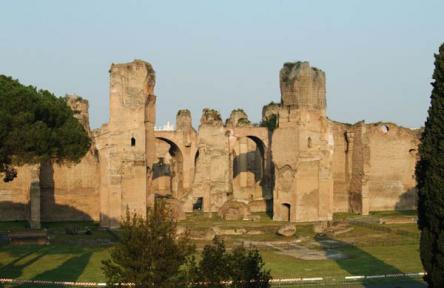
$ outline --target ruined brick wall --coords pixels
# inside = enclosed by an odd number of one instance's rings
[[[416,209],[416,183],[414,175],[420,134],[418,130],[403,128],[391,123],[381,123],[367,124],[362,121],[352,125],[334,122],[333,124],[335,137],[334,164],[334,211],[339,212],[351,212],[367,214],[371,211]]]
[[[217,212],[226,202],[239,201],[252,211],[265,211],[272,203],[275,220],[306,221],[331,220],[333,212],[352,212],[366,214],[370,211],[401,209],[414,209],[416,202],[414,171],[419,141],[419,131],[400,127],[390,123],[367,124],[362,121],[352,125],[329,120],[326,116],[325,73],[306,62],[285,63],[280,73],[281,103],[266,105],[263,110],[264,122],[277,120],[278,127],[274,131],[253,125],[241,109],[234,110],[224,126],[219,112],[204,108],[198,133],[192,128],[191,113],[187,110],[180,110],[177,114],[175,131],[154,131],[156,100],[154,94],[155,74],[150,64],[140,60],[128,63],[112,65],[110,71],[110,122],[91,132],[88,120],[88,102],[75,95],[67,96],[66,100],[93,139],[92,148],[79,164],[61,165],[46,163],[41,167],[39,178],[42,221],[87,220],[100,220],[103,226],[116,227],[127,207],[143,215],[147,206],[153,205],[155,194],[174,196],[175,206],[182,212],[191,212],[197,199],[202,198],[204,212]],[[32,166],[18,167],[18,178],[9,183],[0,182],[0,220],[24,220],[29,218],[29,207]],[[170,174],[159,177],[158,162],[161,157],[172,167]]]
[[[198,155],[196,156],[195,173],[193,184],[193,191],[197,197],[203,197],[204,211],[215,212],[227,201],[229,192],[231,192],[230,181],[230,163],[228,147],[228,136],[224,128],[222,121],[218,112],[214,110],[204,109],[200,122],[198,144]]]
[[[232,191],[230,175],[230,159],[228,141],[228,136],[222,122],[220,115],[217,111],[209,109],[204,109],[202,115],[198,135],[198,152],[195,163],[195,174],[192,188],[194,197],[203,197],[203,210],[206,212],[217,212],[220,207],[229,199],[229,195]]]
[[[369,207],[369,211],[415,209],[416,205],[416,192],[415,167],[417,160],[417,153],[420,137],[419,130],[415,130],[401,127],[391,123],[375,123],[366,125],[366,129],[369,152],[368,187]]]
[[[0,221],[9,221],[26,220],[29,208],[28,204],[30,196],[31,168],[29,165],[26,165],[21,167],[17,167],[17,177],[13,181],[5,183],[1,178],[0,181]]]
[[[90,152],[77,164],[60,165],[53,163],[44,163],[40,168],[41,209],[41,221],[67,221],[90,220],[98,221],[100,216],[99,197],[99,188],[100,184],[98,170],[98,161],[97,156]]]

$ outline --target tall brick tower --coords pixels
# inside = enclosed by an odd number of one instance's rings
[[[101,221],[103,226],[115,227],[127,208],[142,215],[146,211],[152,161],[155,154],[154,146],[155,98],[154,94],[155,78],[155,72],[149,63],[139,60],[134,60],[133,62],[122,64],[112,64],[110,70],[110,121],[104,132],[107,136],[102,148],[106,155],[106,162],[101,164],[102,185],[101,192]]]
[[[280,73],[281,103],[278,121],[278,128],[273,132],[272,149],[272,154],[275,165],[275,175],[276,179],[273,198],[274,219],[295,222],[321,220],[329,220],[332,216],[332,203],[333,199],[332,188],[332,177],[331,164],[333,152],[333,138],[330,132],[329,122],[326,117],[326,104],[325,73],[321,70],[310,66],[308,62],[284,63]]]

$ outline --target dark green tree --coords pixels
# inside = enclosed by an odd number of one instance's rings
[[[269,282],[271,278],[270,271],[264,268],[265,264],[259,251],[255,247],[246,248],[243,246],[239,246],[234,249],[229,257],[229,263],[232,283],[230,287],[237,288],[269,288],[270,284]]]
[[[433,88],[431,96],[431,105],[428,111],[428,116],[422,136],[422,140],[419,149],[420,159],[417,164],[416,171],[418,194],[418,226],[421,231],[420,248],[421,259],[425,270],[428,274],[424,277],[430,287],[444,287],[444,43],[439,47],[439,53],[435,55],[435,67],[432,84]]]
[[[39,90],[31,86],[25,86],[10,77],[0,75],[0,172],[3,176],[5,182],[13,180],[18,173],[14,167],[26,164],[37,164],[49,160],[54,160],[58,162],[68,161],[77,162],[83,157],[90,147],[90,138],[81,123],[74,117],[73,112],[67,104],[65,99],[56,97],[51,93],[45,90]]]
[[[136,287],[156,287],[161,288],[186,287],[189,283],[187,265],[194,260],[193,255],[195,249],[186,235],[179,237],[176,233],[176,223],[170,209],[168,209],[164,202],[157,202],[154,209],[148,209],[145,217],[136,214],[132,214],[127,210],[126,218],[121,221],[120,232],[120,241],[112,250],[110,259],[103,261],[103,270],[108,283],[112,286],[117,283],[118,287],[126,287],[123,283],[134,283]]]
[[[211,245],[206,245],[203,250],[201,260],[197,267],[197,271],[198,279],[192,282],[198,284],[194,287],[202,287],[221,288],[225,287],[240,288],[267,288],[271,286],[269,282],[271,278],[270,271],[264,268],[265,264],[258,250],[253,247],[246,248],[243,246],[238,246],[233,249],[231,253],[227,252],[223,241],[216,237]]]
[[[215,237],[211,245],[205,245],[205,246],[202,252],[201,259],[198,266],[196,275],[198,276],[197,279],[193,279],[193,282],[200,284],[195,287],[202,287],[203,282],[204,283],[203,287],[219,288],[227,287],[227,284],[223,282],[230,280],[230,274],[229,257],[227,254],[224,243],[219,237]]]

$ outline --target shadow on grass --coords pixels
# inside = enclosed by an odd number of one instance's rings
[[[356,246],[349,243],[345,242],[325,236],[317,236],[315,238],[319,243],[322,248],[326,251],[327,255],[331,255],[333,251],[342,251],[346,256],[346,258],[339,257],[333,260],[337,263],[340,268],[354,276],[366,276],[392,274],[391,275],[405,273],[393,266],[379,259]],[[387,279],[376,279],[362,280],[360,284],[364,287],[368,287],[375,288],[379,287],[418,288],[427,287],[425,283],[417,279],[406,277],[391,277]]]
[[[11,278],[15,279],[20,277],[21,276],[23,271],[27,266],[31,265],[36,262],[41,258],[46,255],[46,252],[43,252],[39,253],[40,248],[39,250],[35,251],[30,251],[18,257],[4,266],[0,267],[0,276],[3,277]],[[31,257],[31,255],[36,253],[38,253],[37,254]],[[28,259],[25,258],[30,258]]]
[[[67,260],[62,263],[58,266],[49,270],[39,269],[40,274],[33,274],[31,279],[36,280],[61,281],[76,281],[86,268],[93,253],[93,251],[86,251],[80,247],[70,246],[72,247],[50,246],[46,246],[44,247],[32,245],[26,245],[22,246],[9,246],[2,249],[13,255],[15,255],[13,260],[0,267],[0,278],[25,279],[29,277],[25,275],[30,273],[24,273],[26,268],[33,270],[38,269],[39,263],[46,265],[55,259],[52,257],[63,257]],[[50,258],[43,258],[46,256]]]
[[[57,267],[53,269],[44,272],[35,276],[32,280],[40,280],[63,281],[77,281],[79,277],[83,272],[88,264],[92,254],[91,252],[88,252],[75,257],[71,258],[67,260]]]

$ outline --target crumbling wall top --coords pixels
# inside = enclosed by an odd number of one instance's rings
[[[89,118],[89,101],[77,95],[73,94],[69,95],[68,93],[65,97],[65,99],[69,107],[73,110],[74,116],[75,118],[79,120],[79,121],[87,131],[90,131]]]
[[[181,131],[191,131],[192,129],[192,119],[191,112],[187,109],[181,109],[180,111],[179,109],[176,115],[176,130]]]
[[[280,78],[281,100],[283,106],[292,106],[296,108],[303,108],[311,110],[325,110],[326,106],[326,90],[325,86],[326,80],[325,74],[322,70],[310,66],[309,62],[302,62],[298,61],[298,62],[285,63],[280,71]]]
[[[236,127],[243,127],[250,126],[251,124],[250,119],[249,121],[248,116],[246,113],[243,109],[234,109],[236,110],[232,110],[232,111],[229,118],[226,121],[226,126],[229,127],[233,128]]]
[[[144,92],[149,95],[154,95],[155,77],[155,72],[151,64],[142,60],[136,59],[128,63],[112,64],[109,72],[110,72],[112,78],[119,74],[123,77],[127,79],[129,83],[133,78],[140,79],[141,77],[146,79],[141,83],[145,83]]]
[[[204,125],[218,126],[216,127],[223,126],[223,124],[222,119],[220,113],[216,110],[208,108],[204,108],[202,112],[202,115],[200,120],[200,124],[203,125]]]

